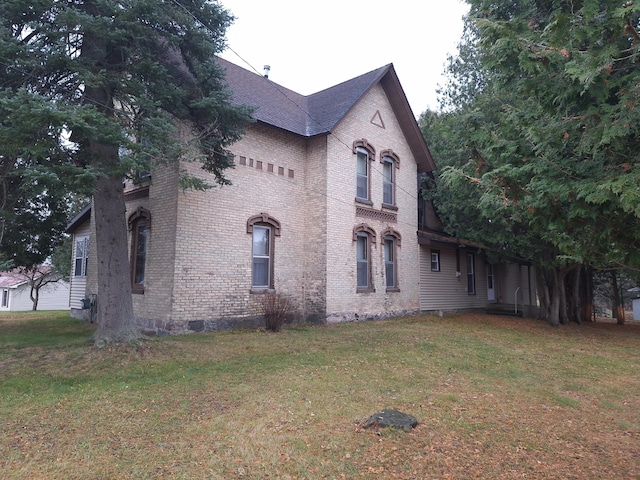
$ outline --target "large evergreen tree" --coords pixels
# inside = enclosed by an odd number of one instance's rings
[[[440,205],[453,228],[466,228],[464,235],[473,238],[487,228],[516,254],[532,259],[538,266],[543,314],[553,325],[566,320],[567,311],[580,318],[579,309],[568,308],[563,287],[568,274],[574,271],[573,290],[579,291],[577,279],[581,264],[639,269],[640,223],[640,163],[637,156],[640,149],[640,38],[638,34],[640,7],[632,2],[527,0],[522,2],[469,0],[468,34],[462,43],[461,55],[450,62],[451,81],[444,93],[446,112],[435,120],[450,145],[442,153],[452,155],[442,177],[458,199],[476,199],[473,203],[463,201]],[[459,146],[451,148],[457,137]]]
[[[167,162],[174,162],[181,158],[199,160],[218,183],[225,184],[224,170],[232,164],[227,147],[239,138],[249,118],[247,109],[232,106],[222,71],[214,57],[224,48],[224,34],[233,17],[217,3],[205,0],[36,0],[32,2],[4,0],[0,5],[0,105],[6,105],[7,123],[13,130],[29,132],[12,143],[11,151],[0,145],[0,159],[8,172],[19,170],[65,188],[89,186],[92,191],[98,261],[98,329],[94,338],[97,344],[132,340],[141,337],[133,318],[123,191],[123,180]],[[202,189],[210,185],[196,178],[183,178],[184,185]],[[189,142],[177,130],[184,126],[192,133]],[[16,97],[24,97],[22,109],[16,105]]]

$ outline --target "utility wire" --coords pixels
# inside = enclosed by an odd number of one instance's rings
[[[301,106],[293,99],[277,84],[269,79],[265,79],[278,93],[282,95],[311,120],[317,124],[322,125],[314,116]],[[177,0],[171,0],[174,4],[183,10],[190,16],[203,28],[213,34],[212,30],[201,21],[188,9]],[[35,79],[41,81],[40,77],[19,67],[0,60],[0,64],[10,69],[14,69],[24,75]],[[94,99],[83,97],[83,100],[94,105],[116,113],[122,113],[122,110],[104,104]],[[261,75],[259,71],[249,62],[227,44],[226,48],[234,54],[256,74]],[[339,198],[333,197],[324,192],[313,189],[314,192],[334,201],[350,206],[354,205],[350,202],[347,202]],[[411,193],[402,187],[395,180],[394,185],[396,192],[401,191],[414,200],[418,200],[417,196]],[[334,136],[340,144],[352,151],[352,147],[333,132],[329,131],[328,134]],[[383,172],[370,163],[369,167],[370,171],[374,171],[384,176]],[[400,222],[396,217],[396,222],[410,226],[414,226],[414,223]],[[59,86],[53,84],[50,86]],[[67,92],[73,93],[71,90]]]

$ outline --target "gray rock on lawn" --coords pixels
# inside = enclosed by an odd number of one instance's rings
[[[394,409],[385,409],[380,412],[374,414],[363,424],[363,428],[368,428],[372,426],[383,427],[393,427],[401,429],[407,432],[411,431],[418,423],[417,419],[411,415],[400,412]]]

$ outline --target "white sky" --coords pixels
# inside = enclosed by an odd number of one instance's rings
[[[302,95],[309,95],[392,62],[414,113],[417,117],[428,108],[438,109],[436,89],[445,83],[442,75],[448,54],[455,54],[463,30],[462,17],[468,10],[468,5],[461,0],[253,0],[218,0],[237,19],[227,32],[228,49],[220,56],[242,67],[263,74],[265,65],[271,65],[269,79]]]

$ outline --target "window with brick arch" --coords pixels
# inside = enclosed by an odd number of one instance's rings
[[[266,213],[262,213],[250,218],[247,223],[247,233],[251,234],[252,238],[252,264],[251,287],[252,292],[257,293],[274,289],[274,249],[275,237],[280,236],[280,222]]]
[[[370,196],[370,176],[371,171],[370,162],[375,156],[375,150],[373,146],[364,139],[353,142],[353,152],[356,158],[356,201],[369,204],[372,204]]]
[[[132,293],[137,294],[144,294],[145,288],[146,262],[148,248],[150,236],[150,228],[151,216],[149,211],[141,207],[136,210],[129,218],[129,227],[132,236],[131,241],[131,258],[130,262],[131,268],[131,279]]]
[[[383,206],[388,207],[396,207],[396,169],[398,169],[400,164],[399,157],[391,150],[384,150],[381,155],[383,186]]]
[[[373,278],[372,273],[371,250],[372,246],[376,241],[376,236],[375,231],[365,224],[361,224],[354,228],[353,239],[355,243],[356,257],[356,292],[361,293],[374,292]]]
[[[400,291],[398,277],[398,248],[401,244],[401,236],[398,232],[391,228],[387,228],[382,235],[384,239],[384,252],[385,272],[386,292],[396,292]]]

